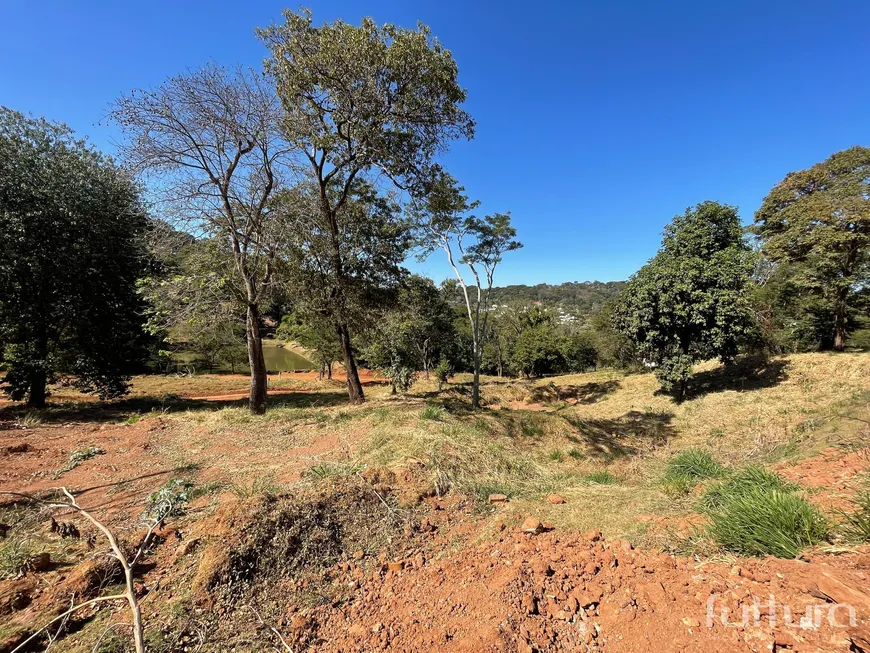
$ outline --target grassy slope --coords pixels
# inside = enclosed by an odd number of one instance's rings
[[[463,403],[442,396],[428,401],[448,407],[437,420],[422,420],[410,401],[395,402],[396,409],[382,412],[383,423],[373,425],[373,436],[361,446],[360,457],[363,463],[390,464],[410,457],[430,460],[435,474],[482,499],[491,491],[512,496],[512,513],[533,513],[559,527],[585,529],[599,526],[614,535],[640,535],[644,525],[636,517],[649,513],[673,517],[689,512],[690,506],[663,493],[660,480],[665,461],[675,452],[695,446],[710,450],[718,461],[731,465],[750,463],[766,464],[809,456],[828,444],[857,447],[861,423],[842,418],[841,414],[867,418],[870,395],[870,354],[805,354],[778,359],[755,371],[754,380],[745,381],[710,363],[697,370],[697,383],[708,390],[679,405],[658,392],[654,376],[601,372],[528,382],[490,382],[483,393],[492,410],[481,416],[463,414]],[[541,498],[556,490],[569,500],[565,506],[550,506]],[[606,469],[620,481],[613,484],[596,484],[589,479]]]
[[[238,403],[172,402],[156,408],[166,429],[152,447],[178,467],[189,464],[198,486],[231,489],[244,496],[257,494],[292,476],[291,467],[310,466],[320,475],[355,473],[365,466],[406,465],[409,458],[425,461],[434,490],[454,489],[474,496],[493,528],[499,521],[513,522],[531,514],[561,529],[602,529],[609,538],[626,536],[639,543],[663,544],[659,534],[647,533],[644,514],[677,521],[693,513],[693,501],[664,493],[661,478],[667,461],[677,452],[691,448],[707,449],[723,465],[772,464],[804,458],[831,444],[852,450],[867,444],[864,424],[842,416],[870,419],[870,354],[804,354],[781,358],[754,370],[752,375],[733,374],[712,363],[699,368],[695,380],[696,393],[680,406],[658,392],[653,375],[625,375],[610,371],[530,381],[486,379],[483,394],[488,409],[474,413],[468,409],[469,379],[459,378],[440,394],[430,382],[421,381],[407,397],[391,397],[387,385],[367,385],[368,404],[348,407],[341,383],[280,379],[280,386],[300,392],[273,398],[272,407],[265,416],[253,416]],[[61,430],[100,415],[113,421],[136,420],[136,413],[166,394],[194,396],[237,389],[243,379],[217,376],[143,377],[134,380],[133,398],[105,405],[77,404],[31,417],[56,425],[53,436],[64,437]],[[491,492],[507,493],[512,499],[505,507],[487,508],[486,497]],[[568,499],[565,505],[550,505],[544,497],[554,491]],[[98,441],[102,430],[88,426],[85,444]],[[15,407],[4,416],[23,420],[29,412]],[[603,470],[618,481],[601,484]],[[94,462],[115,464],[108,454]],[[67,389],[59,398],[78,399]],[[328,439],[322,448],[305,448]],[[94,636],[103,628],[95,623]]]
[[[469,379],[459,378],[439,394],[431,382],[420,381],[407,397],[391,397],[386,385],[367,385],[368,403],[357,408],[346,405],[343,384],[275,378],[275,387],[298,390],[295,394],[276,396],[267,416],[252,416],[238,403],[181,402],[157,406],[171,425],[169,458],[200,463],[206,469],[220,462],[220,471],[247,482],[258,476],[291,477],[290,466],[333,465],[338,472],[362,466],[404,464],[408,457],[425,461],[437,489],[453,488],[474,495],[482,505],[490,492],[510,495],[511,503],[492,517],[494,521],[532,514],[561,528],[603,528],[609,535],[642,537],[644,526],[637,516],[651,514],[674,518],[691,512],[690,504],[663,493],[660,481],[665,462],[675,452],[696,446],[708,450],[723,464],[768,463],[808,456],[830,443],[854,446],[862,424],[837,415],[870,418],[870,354],[802,354],[779,359],[737,374],[710,363],[698,368],[694,384],[697,393],[680,406],[657,392],[658,384],[651,374],[629,375],[608,371],[530,381],[487,378],[482,392],[488,409],[475,413],[468,410]],[[194,377],[141,377],[134,380],[133,398],[114,406],[119,417],[144,410],[160,396],[220,393],[245,387],[243,378],[202,375]],[[299,448],[326,437],[331,440],[299,460]],[[569,499],[566,505],[552,506],[542,499],[553,491]],[[212,453],[222,442],[240,446],[234,459],[230,450]],[[600,483],[602,470],[617,478],[617,483]]]

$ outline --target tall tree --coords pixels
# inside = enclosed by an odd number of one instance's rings
[[[269,200],[289,171],[291,149],[279,128],[281,109],[273,89],[258,73],[209,65],[199,70],[174,77],[152,90],[139,90],[117,100],[110,113],[126,135],[120,151],[133,169],[153,180],[154,198],[167,220],[192,233],[222,239],[232,254],[236,281],[245,304],[247,349],[251,372],[250,411],[264,413],[267,397],[267,372],[263,356],[260,307],[272,290],[275,261],[281,230],[276,228]]]
[[[797,263],[793,280],[805,293],[818,296],[830,305],[833,318],[833,348],[841,352],[845,346],[850,315],[856,300],[870,280],[870,148],[854,147],[834,154],[825,161],[805,170],[789,174],[769,192],[755,216],[754,231],[761,239],[763,253],[775,262]]]
[[[457,81],[458,70],[450,52],[442,47],[423,24],[413,31],[388,24],[379,27],[368,17],[357,27],[338,21],[315,27],[309,10],[298,12],[284,11],[285,23],[257,31],[273,54],[267,68],[274,77],[294,143],[305,153],[316,189],[321,222],[333,243],[333,265],[339,277],[344,273],[338,243],[347,236],[339,218],[358,178],[377,171],[404,189],[415,186],[427,175],[434,156],[456,137],[473,137],[474,122],[460,106],[467,96]],[[339,320],[337,330],[344,354],[350,400],[355,402],[365,400],[354,357],[349,323]]]
[[[342,352],[350,401],[355,402],[364,400],[357,371],[352,334],[369,328],[391,301],[406,271],[401,267],[411,244],[411,236],[407,221],[402,217],[399,205],[360,176],[348,191],[348,196],[334,215],[327,216],[319,209],[319,190],[316,185],[303,184],[284,190],[276,197],[275,210],[281,213],[286,228],[282,255],[288,264],[287,287],[303,320],[312,323],[326,320],[332,325]]]
[[[752,267],[749,249],[744,241],[742,227],[735,207],[707,201],[675,217],[665,230],[661,250],[631,278],[618,300],[613,316],[615,327],[634,341],[645,361],[656,365],[656,374],[665,390],[673,391],[678,401],[683,400],[694,363],[715,356],[728,363],[736,356],[740,339],[751,326],[749,301],[746,290]]]
[[[139,315],[142,306],[136,293],[136,279],[144,270],[144,234],[148,225],[137,185],[108,158],[78,139],[67,126],[34,119],[0,106],[0,316],[0,342],[6,346],[0,355],[8,367],[3,387],[15,399],[27,398],[28,404],[37,408],[45,405],[47,383],[58,371],[74,374],[77,387],[105,398],[123,395],[127,389],[127,376],[136,362],[142,332]]]
[[[412,201],[411,212],[416,222],[422,259],[438,248],[444,251],[460,285],[472,333],[473,380],[472,407],[478,409],[480,402],[480,371],[489,310],[488,297],[493,286],[495,270],[506,253],[523,247],[516,239],[516,230],[511,226],[510,214],[495,213],[480,219],[467,213],[478,206],[477,201],[470,204],[462,186],[449,174],[441,173],[429,183],[426,192]],[[466,267],[471,275],[468,281],[463,277],[461,266]],[[454,254],[454,246],[459,254],[458,258]]]
[[[439,360],[444,359],[451,363],[455,362],[455,344],[457,337],[453,310],[431,279],[417,275],[410,275],[400,287],[396,304],[403,317],[403,321],[407,326],[410,341],[415,351],[416,369],[421,369],[428,381],[430,371]]]

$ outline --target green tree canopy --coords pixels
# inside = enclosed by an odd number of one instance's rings
[[[404,189],[418,187],[430,174],[434,158],[452,139],[473,136],[474,122],[460,106],[467,96],[457,82],[458,70],[450,52],[442,47],[423,24],[413,31],[388,24],[379,27],[368,17],[357,27],[338,20],[315,28],[309,10],[298,12],[284,11],[285,23],[257,31],[272,53],[266,69],[274,78],[284,111],[287,135],[306,159],[316,193],[314,209],[321,214],[317,223],[330,239],[336,273],[341,274],[339,242],[351,235],[342,229],[339,219],[361,178],[380,174]],[[334,319],[343,350],[350,400],[356,402],[365,400],[354,358],[350,326],[343,307],[345,284],[334,284]]]
[[[442,294],[430,279],[416,275],[409,275],[399,288],[393,308],[385,312],[374,327],[367,333],[366,360],[393,381],[393,389],[407,390],[413,382],[417,371],[422,371],[429,379],[429,372],[442,360],[449,368],[456,364],[458,334],[454,325],[454,313]]]
[[[666,391],[674,390],[678,400],[682,400],[694,363],[714,356],[728,363],[737,355],[739,341],[751,326],[749,303],[746,290],[750,277],[752,263],[736,208],[708,201],[675,217],[665,230],[661,250],[630,279],[615,308],[614,325],[636,343],[641,356],[656,367],[656,373]]]
[[[318,210],[319,190],[314,184],[302,184],[282,191],[275,197],[275,210],[281,214],[285,227],[282,259],[286,264],[285,285],[299,319],[307,325],[329,323],[340,347],[347,377],[349,397],[356,398],[353,377],[348,365],[356,370],[355,340],[345,340],[370,328],[394,300],[401,280],[407,274],[402,265],[411,243],[409,228],[396,203],[363,178],[359,178],[352,186],[340,209],[330,216]]]
[[[276,333],[279,338],[297,343],[304,348],[311,359],[319,364],[321,380],[324,374],[331,380],[334,361],[341,360],[343,353],[335,328],[330,321],[314,313],[305,313],[295,312],[283,316]]]
[[[127,390],[127,377],[142,354],[141,304],[136,292],[136,281],[144,269],[143,236],[148,225],[137,186],[108,158],[75,137],[67,126],[34,119],[0,106],[0,316],[0,341],[4,346],[1,357],[7,366],[4,388],[15,400],[27,397],[29,405],[41,406],[45,404],[47,382],[58,372],[72,374],[79,389],[107,397],[119,396]]]
[[[772,189],[755,215],[754,230],[761,240],[763,253],[774,262],[795,264],[792,280],[805,295],[814,295],[828,305],[832,320],[829,326],[834,350],[844,349],[851,315],[870,279],[870,161],[870,148],[854,147],[835,154],[823,162],[803,171],[790,173]],[[824,313],[824,308],[816,301],[816,313]]]

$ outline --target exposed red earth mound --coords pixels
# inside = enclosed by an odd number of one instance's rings
[[[317,630],[317,651],[521,651],[870,651],[870,592],[870,549],[812,560],[744,560],[735,565],[707,563],[634,549],[625,541],[608,542],[597,531],[580,536],[551,532],[538,535],[506,534],[499,541],[453,552],[440,559],[430,560],[421,552],[364,581],[342,609],[319,607],[302,623]],[[338,574],[350,584],[360,575],[352,563]],[[747,623],[743,623],[743,608],[748,609]]]

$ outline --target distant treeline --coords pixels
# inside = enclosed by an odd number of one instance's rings
[[[608,302],[616,298],[625,286],[625,281],[600,282],[596,281],[586,281],[584,282],[567,282],[559,284],[543,284],[529,285],[519,284],[493,288],[490,292],[490,303],[501,305],[515,303],[531,304],[538,303],[547,308],[560,308],[566,313],[582,317],[590,316],[598,311]]]

